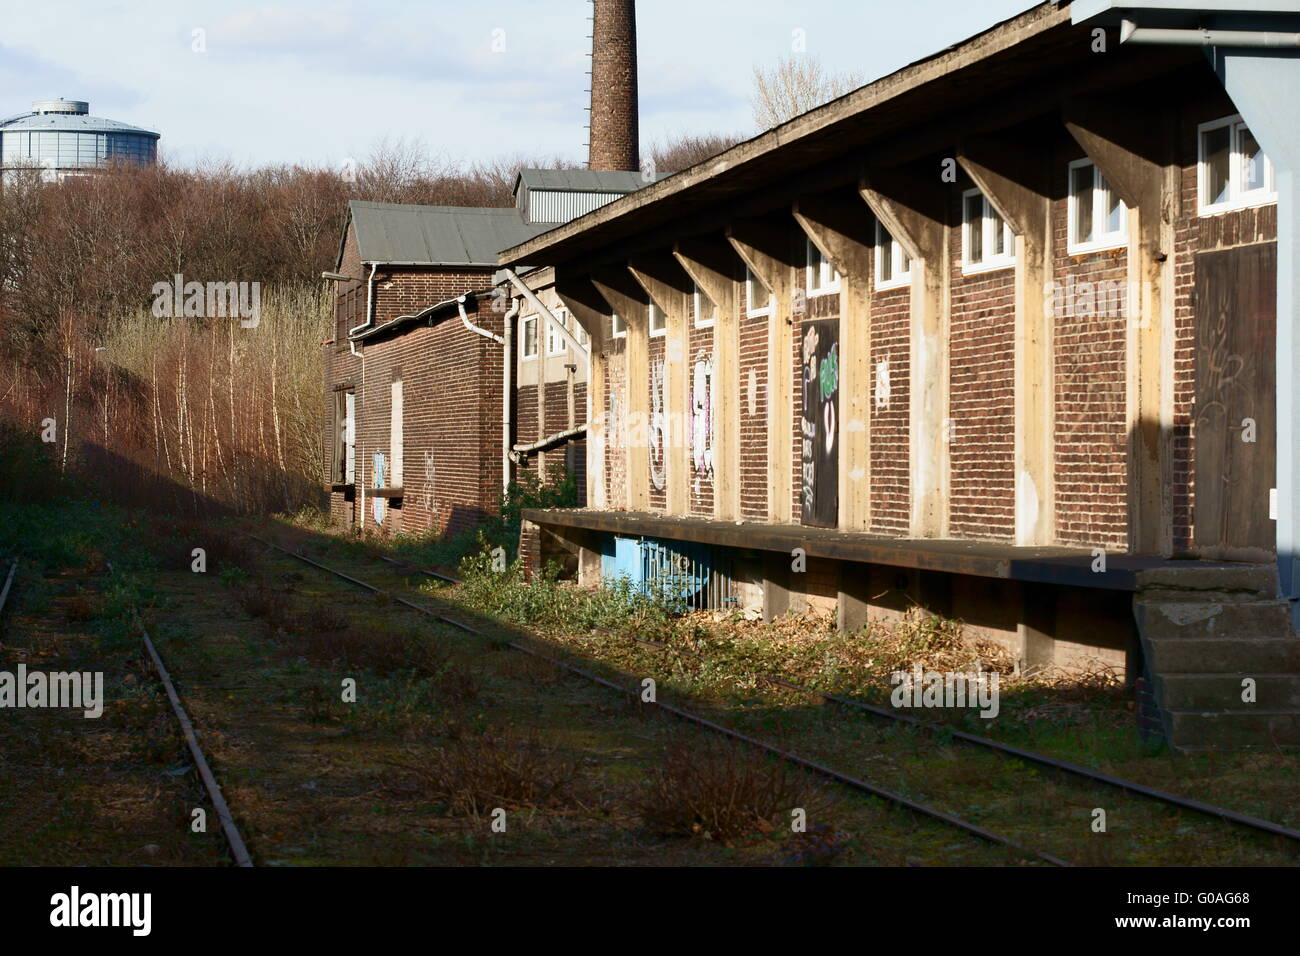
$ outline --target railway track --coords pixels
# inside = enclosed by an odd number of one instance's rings
[[[1064,775],[1220,820],[1242,828],[1280,838],[1300,845],[1300,830],[1119,777],[990,738],[926,721],[871,704],[865,701],[804,686],[777,675],[751,671],[742,676],[776,687],[808,695],[844,709],[947,736],[964,744],[1049,769]],[[597,628],[603,632],[662,652],[678,654],[708,663],[707,656],[681,648],[604,628]],[[455,576],[418,566],[383,555],[374,555],[384,561],[453,584],[462,583]]]
[[[860,778],[842,772],[813,759],[724,725],[678,705],[655,699],[651,704],[676,718],[759,750],[855,791],[879,798],[927,818],[938,821],[983,841],[1006,848],[1027,861],[1037,861],[1060,867],[1073,865],[1058,856],[1036,849],[957,816]],[[503,643],[510,648],[545,661],[559,669],[626,696],[640,700],[639,688],[628,687],[518,641],[504,640],[440,611],[407,599],[301,553],[254,535],[249,535],[253,540],[317,569],[463,631],[488,640]],[[415,570],[449,581],[456,581],[451,576],[422,569]],[[385,557],[391,564],[404,564]]]
[[[18,565],[18,558],[12,560],[3,585],[2,589],[0,589],[0,614],[2,614],[8,598]]]
[[[239,867],[254,867],[252,857],[239,831],[220,786],[205,756],[190,718],[179,696],[169,672],[138,611],[132,608],[132,613],[141,633],[144,647],[157,674],[207,793],[216,812],[235,864]],[[111,574],[114,568],[110,562],[108,568]]]

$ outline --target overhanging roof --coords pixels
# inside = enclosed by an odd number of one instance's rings
[[[917,125],[930,116],[939,118],[1002,89],[1015,90],[1028,79],[1087,54],[1071,24],[1069,4],[1045,2],[972,38],[904,68],[744,142],[704,162],[632,193],[574,220],[505,250],[499,260],[504,265],[525,261],[559,263],[679,217],[688,203],[693,209],[722,202],[844,155],[848,150],[866,145],[894,128]]]
[[[515,208],[487,208],[420,205],[355,201],[349,202],[349,214],[355,233],[361,262],[395,265],[419,265],[496,267],[500,250],[529,239],[547,228],[546,224],[531,225],[523,222]]]

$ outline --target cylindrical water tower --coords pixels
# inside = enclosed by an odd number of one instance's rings
[[[39,168],[45,181],[56,181],[121,162],[149,165],[156,164],[158,133],[116,121],[89,115],[89,104],[84,101],[58,99],[34,102],[31,111],[0,121],[0,175],[8,179],[18,169]]]

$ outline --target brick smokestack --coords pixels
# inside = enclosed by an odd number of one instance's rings
[[[593,29],[589,168],[593,170],[639,170],[639,147],[635,0],[593,0]]]

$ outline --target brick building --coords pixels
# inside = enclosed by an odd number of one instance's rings
[[[1047,3],[654,185],[505,251],[500,264],[547,261],[556,299],[591,337],[588,508],[528,512],[521,548],[531,561],[566,552],[587,583],[614,574],[671,581],[696,606],[760,606],[768,616],[809,606],[835,610],[846,629],[920,604],[1007,644],[1028,668],[1101,662],[1152,679],[1167,733],[1179,743],[1248,740],[1300,744],[1300,646],[1291,625],[1296,457],[1291,385],[1295,358],[1294,126],[1276,108],[1300,94],[1294,56],[1251,57],[1251,43],[1300,29],[1297,15],[1270,13],[1278,4],[1087,3]],[[1240,703],[1243,674],[1275,681],[1267,703]]]

